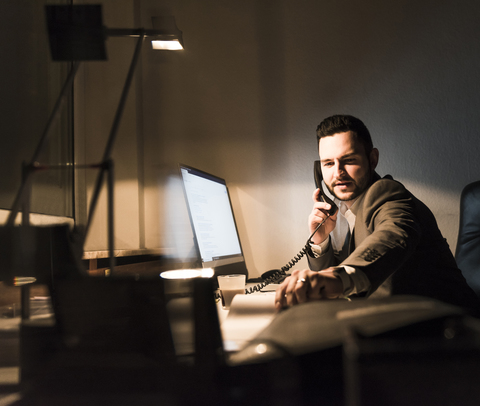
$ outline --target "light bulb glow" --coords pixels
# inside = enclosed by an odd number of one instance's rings
[[[156,50],[183,50],[183,46],[182,45],[177,38],[173,40],[167,40],[169,41],[163,40],[153,40],[151,41],[152,45],[152,48]]]
[[[201,277],[204,278],[209,278],[213,276],[214,272],[212,268],[207,268],[205,269],[192,269],[172,270],[163,272],[159,275],[165,279],[189,279]]]

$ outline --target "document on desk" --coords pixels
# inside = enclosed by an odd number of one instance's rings
[[[233,300],[228,315],[221,325],[222,335],[224,343],[224,347],[226,351],[237,351],[242,348],[265,328],[269,325],[276,315],[275,304],[275,292],[268,292],[266,293],[258,293],[243,295],[236,295]]]

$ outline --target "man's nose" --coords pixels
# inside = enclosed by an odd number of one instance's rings
[[[342,163],[336,163],[335,166],[334,171],[334,175],[337,179],[341,177],[344,173],[344,169],[343,165],[340,164]]]

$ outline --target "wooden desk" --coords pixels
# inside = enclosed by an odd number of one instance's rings
[[[168,250],[159,248],[153,249],[120,249],[114,251],[114,257],[117,258],[128,257],[151,256],[156,256],[160,257],[168,253]],[[83,259],[88,261],[89,265],[87,270],[94,270],[98,269],[97,263],[99,259],[105,259],[109,258],[109,250],[95,250],[93,251],[85,251],[83,255]]]

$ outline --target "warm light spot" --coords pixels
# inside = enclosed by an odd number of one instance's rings
[[[21,286],[27,284],[33,283],[37,280],[36,279],[35,277],[14,277],[13,282],[14,286]]]
[[[262,343],[263,344],[258,344],[255,348],[255,352],[258,354],[263,354],[267,351],[267,347],[266,345]]]
[[[159,275],[165,279],[188,279],[200,277],[209,278],[213,276],[214,272],[212,268],[207,268],[203,269],[192,269],[172,270],[163,272]]]
[[[153,40],[151,41],[152,45],[152,48],[156,50],[183,50],[183,47],[177,38],[176,40],[171,40],[167,41],[163,40]]]

